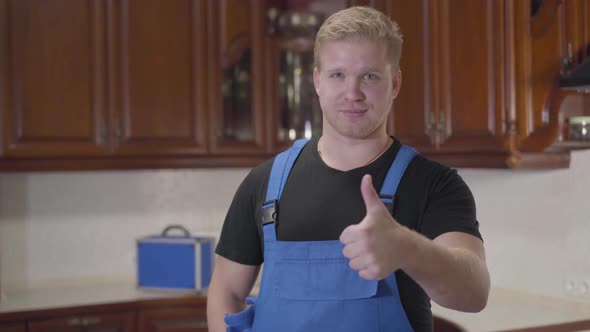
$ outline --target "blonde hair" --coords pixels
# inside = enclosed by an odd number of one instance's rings
[[[324,44],[328,42],[345,40],[358,41],[384,41],[387,49],[387,57],[390,62],[395,68],[399,68],[403,38],[399,30],[398,24],[379,11],[370,7],[361,6],[357,6],[342,10],[333,14],[324,21],[316,35],[314,47],[314,65],[320,70],[320,55]]]

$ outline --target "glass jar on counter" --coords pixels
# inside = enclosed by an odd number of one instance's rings
[[[577,141],[590,141],[590,116],[576,116],[568,118],[568,140]]]

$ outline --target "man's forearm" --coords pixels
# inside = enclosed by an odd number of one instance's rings
[[[424,289],[431,299],[440,305],[452,309],[469,312],[477,312],[482,310],[487,303],[490,284],[489,274],[484,259],[469,249],[448,247],[432,241],[413,231],[406,229],[408,233],[408,244],[411,257],[402,269]]]
[[[245,300],[232,296],[225,290],[218,287],[216,283],[212,283],[208,289],[207,304],[207,312],[208,330],[211,332],[226,332],[226,325],[224,321],[224,315],[227,313],[235,313],[245,309]]]

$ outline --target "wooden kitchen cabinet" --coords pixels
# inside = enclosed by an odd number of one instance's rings
[[[104,26],[104,9],[100,2],[69,0],[54,2],[27,0],[0,1],[0,106],[2,129],[2,155],[9,157],[19,157],[104,156],[107,152],[107,145],[106,78],[107,73],[103,30]]]
[[[185,295],[171,296],[167,295],[160,298],[144,299],[123,299],[119,302],[114,302],[99,304],[76,305],[53,308],[49,307],[23,311],[0,312],[0,332],[27,332],[26,326],[28,325],[28,332],[154,332],[207,331],[206,300],[204,296]],[[17,325],[13,322],[24,322]]]
[[[561,142],[562,138],[564,111],[560,110],[563,99],[555,85],[566,49],[563,42],[569,33],[579,49],[590,46],[588,4],[581,1],[564,2],[558,0],[534,1],[457,0],[427,0],[409,4],[403,1],[383,3],[384,11],[399,23],[405,39],[401,64],[403,73],[402,88],[395,102],[389,130],[404,143],[417,147],[419,151],[434,159],[456,167],[560,168],[569,166],[569,148]],[[578,113],[585,107],[579,103],[573,106]],[[571,24],[569,17],[574,15],[579,18]]]
[[[403,142],[415,147],[423,153],[430,154],[435,158],[445,154],[500,153],[504,150],[507,120],[504,111],[505,92],[503,79],[505,42],[502,30],[504,22],[504,5],[501,1],[442,0],[429,0],[410,4],[402,1],[386,5],[386,12],[398,22],[405,38],[401,62],[402,74],[402,88],[394,104],[391,132]]]
[[[266,16],[264,1],[254,0],[223,0],[210,2],[208,21],[209,34],[211,38],[207,54],[209,61],[208,81],[210,104],[209,120],[211,153],[219,155],[244,154],[264,154],[266,147],[263,125],[265,85],[263,68],[264,56],[263,41],[265,37],[264,29]]]
[[[0,324],[0,332],[26,332],[26,323],[22,322],[24,323],[18,324]]]
[[[3,156],[10,158],[65,158],[201,154],[206,151],[205,101],[206,67],[206,1],[170,1],[161,0],[89,1],[67,0],[52,2],[33,0],[13,0],[0,2],[1,45],[0,66],[0,97],[3,113]]]
[[[110,142],[115,156],[138,156],[199,155],[207,152],[206,100],[208,81],[206,49],[208,40],[206,21],[208,14],[207,1],[178,0],[172,1],[158,0],[99,1],[106,6],[106,34],[109,75],[108,87],[110,104],[104,106],[110,110]]]
[[[135,332],[135,312],[117,312],[115,313],[102,313],[92,314],[74,315],[52,319],[44,320],[32,320],[28,322],[28,331],[31,332],[116,332]]]
[[[207,327],[206,312],[206,305],[196,307],[173,307],[162,309],[158,309],[142,310],[139,314],[139,331],[144,332],[204,332],[208,331]]]
[[[388,130],[404,143],[416,147],[422,154],[455,167],[521,168],[528,167],[568,167],[571,148],[590,148],[590,143],[567,142],[564,135],[568,116],[590,114],[590,98],[559,89],[556,84],[565,60],[577,64],[587,56],[590,45],[590,4],[583,0],[514,1],[510,0],[424,0],[420,1],[342,0],[296,2],[277,0],[121,0],[62,0],[49,4],[41,0],[1,0],[0,11],[0,170],[46,170],[187,167],[253,166],[288,146],[293,139],[320,132],[321,116],[310,80],[313,33],[302,36],[288,29],[284,34],[274,32],[272,7],[290,15],[320,9],[322,18],[349,5],[371,5],[398,21],[405,39],[401,64],[403,72],[402,89],[393,107]]]

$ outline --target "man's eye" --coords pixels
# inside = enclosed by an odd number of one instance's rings
[[[377,80],[379,77],[375,74],[370,73],[366,73],[364,76],[364,79],[369,80]]]
[[[344,74],[339,72],[335,73],[332,73],[330,76],[330,77],[335,78],[343,78],[344,76]]]

